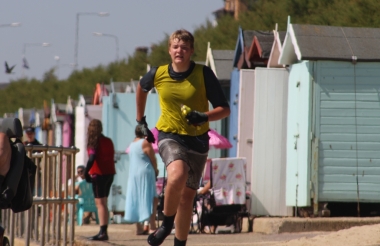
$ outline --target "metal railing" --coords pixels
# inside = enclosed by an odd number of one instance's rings
[[[14,241],[15,237],[25,239],[25,245],[29,245],[31,241],[43,245],[74,245],[75,225],[75,206],[77,202],[74,195],[75,183],[75,154],[80,150],[74,147],[69,148],[46,146],[30,146],[24,146],[30,158],[31,157],[37,167],[34,190],[33,205],[29,210],[19,213],[13,213],[11,209],[2,210],[2,224],[5,229],[5,234],[9,236],[10,244],[14,246]],[[69,181],[71,178],[71,184],[69,187]]]

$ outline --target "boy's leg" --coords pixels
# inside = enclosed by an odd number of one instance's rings
[[[153,233],[149,235],[148,240],[149,245],[160,245],[171,232],[176,214],[177,210],[183,190],[186,184],[189,168],[185,162],[181,160],[176,160],[172,162],[167,166],[168,178],[167,183],[165,190],[164,215],[164,219],[162,225]]]
[[[183,188],[185,187],[188,175],[188,169],[189,169],[187,165],[184,161],[180,160],[176,160],[169,164],[167,168],[168,175],[167,184],[165,189],[164,214],[167,216],[172,216],[176,214],[182,193]]]

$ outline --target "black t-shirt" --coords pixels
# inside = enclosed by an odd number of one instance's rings
[[[31,142],[27,141],[25,141],[24,144],[26,147],[28,144],[35,145],[42,145],[37,139],[33,139],[35,140]],[[32,153],[40,152],[41,151],[36,150],[33,150]]]
[[[203,68],[203,73],[207,98],[210,102],[214,108],[221,106],[222,107],[229,107],[228,102],[224,94],[218,79],[216,77],[212,70],[209,67],[205,66]],[[165,132],[159,131],[158,141],[163,139],[168,138],[172,139],[176,141],[186,148],[202,153],[206,153],[209,149],[209,139],[208,132],[198,136],[188,136]],[[158,67],[152,67],[150,71],[144,75],[140,81],[140,85],[145,92],[150,91],[154,86],[154,78]],[[178,73],[173,70],[171,62],[168,67],[169,71],[168,71],[171,78],[178,81],[181,81],[190,75],[193,70],[196,64],[192,60],[190,67],[187,71]]]
[[[33,139],[35,140],[31,142],[26,141],[25,140],[24,145],[32,144],[33,145],[42,145],[37,139]]]

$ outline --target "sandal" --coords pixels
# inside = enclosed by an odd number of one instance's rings
[[[149,233],[149,231],[147,230],[145,230],[141,232],[136,232],[136,235],[148,235]]]

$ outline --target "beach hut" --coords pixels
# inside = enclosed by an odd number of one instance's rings
[[[286,180],[283,174],[286,169],[286,132],[287,92],[288,70],[282,66],[270,67],[273,62],[269,64],[269,59],[281,51],[282,41],[278,32],[275,30],[270,32],[264,31],[258,31],[254,33],[250,47],[245,56],[245,63],[247,67],[240,69],[240,75],[238,109],[238,127],[237,156],[247,158],[247,181],[250,182],[250,191],[252,196],[251,209],[251,213],[257,215],[282,216],[288,216],[292,214],[292,208],[286,206],[285,199],[285,188]]]
[[[117,162],[115,163],[116,170],[116,174],[111,188],[111,192],[108,200],[110,209],[115,212],[123,212],[125,208],[125,200],[128,180],[129,166],[129,157],[126,152],[129,145],[135,137],[134,131],[136,124],[136,110],[135,103],[136,97],[133,89],[129,93],[125,88],[136,88],[138,81],[132,81],[130,82],[111,82],[109,86],[106,86],[109,91],[109,95],[102,98],[102,115],[103,131],[104,135],[112,139],[116,154],[115,158]],[[158,95],[155,93],[150,93],[147,100],[145,112],[148,125],[151,129],[154,127],[158,119],[160,112],[158,101]],[[163,175],[163,164],[160,157],[157,155],[158,166],[160,171],[160,175]]]
[[[244,30],[239,27],[237,42],[235,47],[232,65],[230,93],[230,104],[231,112],[229,117],[228,138],[231,143],[233,147],[229,149],[228,154],[229,157],[237,157],[237,144],[239,140],[238,138],[239,118],[240,77],[240,70],[242,69],[249,68],[248,65],[249,60],[247,59],[250,48],[255,35],[267,34],[268,32],[249,30]]]
[[[318,203],[323,202],[380,202],[380,154],[379,150],[380,126],[380,99],[379,95],[380,79],[380,28],[363,28],[293,24],[289,23],[279,63],[290,66],[288,100],[287,144],[286,197],[287,206],[305,207],[313,205],[315,214],[318,214]]]
[[[232,67],[232,63],[234,54],[234,50],[213,50],[210,45],[210,43],[208,43],[205,65],[210,67],[213,71],[218,79],[222,87],[224,93],[228,101],[230,97],[230,89],[231,81],[230,79]],[[220,121],[213,122],[214,127],[213,129],[220,133],[220,134],[224,136],[228,136],[228,130],[229,132],[228,125],[229,119],[228,117]],[[210,155],[217,157],[217,158],[222,157],[226,157],[228,150],[210,149]]]
[[[236,142],[237,152],[237,157],[245,157],[247,162],[247,172],[251,173],[252,160],[253,128],[253,122],[254,118],[252,116],[255,97],[255,90],[254,90],[256,81],[255,76],[256,72],[255,68],[260,67],[266,67],[269,57],[274,39],[273,32],[261,31],[254,31],[249,34],[253,34],[249,48],[245,48],[244,57],[245,63],[239,63],[237,67],[240,69],[239,82],[239,93],[237,106],[238,112],[237,144]],[[246,179],[250,182],[251,180],[250,176]],[[246,66],[239,65],[240,64],[246,64]]]
[[[87,98],[80,94],[78,103],[75,109],[75,147],[79,149],[79,152],[75,155],[76,161],[76,166],[81,165],[86,165],[88,160],[87,147],[87,132],[88,126],[91,120],[94,119],[102,120],[102,105],[91,105],[93,97]]]

